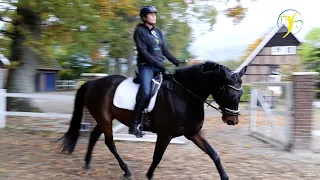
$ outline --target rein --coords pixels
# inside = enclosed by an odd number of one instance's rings
[[[211,106],[211,102],[207,102],[207,100],[205,100],[200,97],[185,87],[175,80],[175,79],[172,74],[168,75],[167,76],[177,84],[183,88],[183,89],[187,91],[191,94],[196,97],[201,101],[205,103],[209,106],[215,109],[222,114],[223,114],[223,110],[220,109],[222,109],[226,110],[227,115],[228,114],[235,115],[240,115],[240,110],[232,110],[227,108],[223,108],[219,107],[219,108],[212,105]],[[229,87],[236,90],[242,90],[242,86],[241,88],[237,88],[230,85],[227,86]]]
[[[223,112],[218,108],[212,105],[211,106],[211,102],[207,102],[207,100],[202,99],[202,98],[195,94],[191,91],[182,85],[174,79],[175,78],[170,77],[173,81],[187,91],[191,94],[196,97],[201,101],[204,102],[209,106],[210,106],[215,109],[221,113]]]

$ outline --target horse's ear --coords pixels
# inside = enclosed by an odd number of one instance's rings
[[[245,66],[240,70],[239,75],[241,78],[245,73],[247,69],[247,66]]]

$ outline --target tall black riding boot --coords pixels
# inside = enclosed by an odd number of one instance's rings
[[[143,111],[146,105],[147,101],[147,99],[143,97],[141,97],[139,101],[138,100],[134,110],[133,117],[131,124],[131,126],[129,128],[129,134],[137,135],[135,136],[138,138],[139,138],[146,134],[138,129],[137,128],[138,124],[140,121],[142,115],[142,111]]]

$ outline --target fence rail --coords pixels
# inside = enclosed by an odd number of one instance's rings
[[[6,89],[0,89],[0,129],[6,127],[6,116],[40,117],[51,118],[58,118],[65,119],[63,118],[70,119],[72,116],[72,114],[52,113],[25,112],[19,112],[7,111],[6,106],[6,98],[9,97],[27,98],[44,99],[67,99],[72,100],[76,97],[73,95],[63,95],[43,94],[39,94],[17,93],[8,93],[7,94]],[[132,135],[126,134],[117,133],[120,129],[125,127],[123,124],[119,123],[119,124],[115,126],[113,130],[113,134],[114,140],[137,141],[152,142],[156,142],[157,136],[156,134],[147,135],[142,138],[136,138]],[[188,142],[187,138],[181,137],[177,137],[173,139],[172,139],[171,143],[180,144],[184,144]],[[89,123],[84,121],[81,123],[81,127],[80,131],[88,131]]]
[[[5,91],[2,96],[9,97],[13,97],[28,98],[45,99],[72,99],[70,100],[74,99],[74,97],[69,95],[57,95],[49,94],[51,95],[45,94],[41,94],[25,93],[6,93],[6,91]]]
[[[7,94],[6,89],[0,89],[0,128],[4,128],[6,124],[6,116],[13,116],[36,117],[57,118],[71,118],[72,114],[53,113],[49,113],[29,112],[25,112],[7,111],[6,106],[6,98],[9,97],[25,98],[46,99],[70,99],[70,100],[74,99],[74,96],[68,95],[57,95],[49,94],[51,95],[46,94],[42,94],[22,93],[8,93]]]
[[[261,139],[272,144],[285,148],[287,148],[291,142],[292,137],[290,131],[292,127],[292,107],[293,103],[292,100],[293,94],[292,90],[293,86],[291,82],[257,82],[253,83],[251,91],[251,106],[250,127],[250,131],[251,135],[257,138]],[[280,109],[273,109],[272,100],[268,101],[268,97],[272,96],[267,88],[271,86],[279,86],[285,89],[283,92],[285,96],[283,97],[284,107]],[[280,116],[284,118],[284,126],[280,126],[278,120],[275,116]],[[259,122],[258,120],[261,115],[267,120],[264,120],[261,116]],[[278,98],[280,101],[281,94]],[[258,106],[259,103],[261,107]],[[260,112],[260,115],[257,114]]]
[[[57,80],[56,83],[56,90],[60,90],[73,89],[73,90],[78,88],[78,84],[77,86],[78,81],[74,80]]]

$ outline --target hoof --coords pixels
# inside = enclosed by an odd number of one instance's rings
[[[224,180],[229,180],[229,178],[230,177],[226,176],[220,179]]]
[[[129,175],[123,175],[123,178],[121,179],[126,180],[134,180],[134,177],[132,175],[128,176]]]
[[[84,166],[84,170],[88,171],[90,169],[90,165],[89,164],[85,164]]]
[[[151,180],[153,176],[154,175],[147,174],[146,176],[148,180]]]

